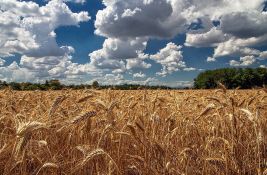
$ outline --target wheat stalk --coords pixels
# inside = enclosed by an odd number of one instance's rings
[[[58,107],[66,98],[66,96],[62,95],[64,96],[58,96],[54,101],[49,111],[49,116],[52,116],[56,111]]]
[[[91,112],[87,112],[81,115],[74,118],[71,122],[73,124],[77,124],[83,121],[91,118],[97,115],[98,114],[94,111],[89,111]]]

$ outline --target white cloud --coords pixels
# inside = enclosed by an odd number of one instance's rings
[[[149,55],[142,53],[146,46],[146,39],[142,39],[138,38],[134,39],[124,39],[124,40],[113,38],[109,38],[105,40],[102,49],[93,52],[89,54],[90,58],[90,64],[97,68],[102,69],[108,71],[112,71],[114,74],[127,72],[127,70],[138,69],[146,69],[151,68],[152,65],[146,62],[146,60],[151,59],[162,65],[163,68],[162,71],[157,73],[158,75],[165,76],[179,70],[183,70],[188,71],[197,70],[194,68],[187,68],[183,59],[182,51],[181,50],[182,46],[178,46],[173,43],[169,43],[166,47],[160,50],[157,54],[153,55]]]
[[[63,1],[70,2],[78,3],[82,4],[86,2],[86,0],[65,0]]]
[[[215,62],[217,60],[213,57],[208,57],[207,60],[207,62]]]
[[[199,0],[191,0],[190,2],[182,0],[134,0],[136,1],[128,0],[104,0],[105,9],[98,11],[95,24],[96,30],[96,34],[108,37],[144,37],[167,38],[172,37],[186,30],[187,26],[198,19],[209,17],[210,20],[219,20],[222,15],[229,14],[233,12],[244,12],[252,10],[259,10],[263,8],[263,0],[254,0],[253,2],[249,0],[238,0],[234,1],[230,0],[205,0],[200,3]]]
[[[15,54],[22,55],[19,64],[13,63],[9,66],[0,68],[1,79],[7,79],[12,80],[16,79],[32,80],[56,77],[60,79],[75,81],[75,79],[96,76],[104,72],[109,74],[104,78],[123,83],[132,81],[125,80],[122,75],[127,71],[138,72],[142,69],[148,69],[152,67],[151,62],[156,62],[162,66],[162,70],[156,74],[166,76],[180,70],[185,71],[194,71],[199,69],[188,67],[184,60],[181,46],[171,43],[154,55],[145,54],[148,41],[155,38],[160,39],[170,39],[181,33],[186,34],[185,46],[198,47],[214,47],[214,54],[207,58],[208,62],[215,61],[218,57],[230,56],[240,57],[239,61],[232,60],[230,64],[234,66],[249,66],[258,60],[267,58],[267,53],[254,48],[267,43],[267,12],[262,12],[264,0],[206,0],[202,1],[196,0],[185,1],[179,0],[101,0],[105,6],[103,10],[99,10],[96,16],[95,27],[95,34],[106,37],[102,48],[89,54],[90,62],[85,64],[74,63],[71,56],[76,51],[70,46],[61,46],[57,43],[55,29],[62,26],[76,26],[90,19],[88,12],[72,12],[66,4],[68,2],[83,3],[87,0],[49,0],[46,5],[40,6],[34,2],[15,0],[0,0],[0,57],[5,58]],[[191,23],[198,23],[202,27],[197,30],[190,29]],[[144,73],[135,73],[133,77],[141,77]],[[154,83],[160,83],[157,79],[149,79]],[[0,59],[0,66],[4,66],[4,60]],[[213,21],[218,21],[218,25],[214,26]]]
[[[247,11],[245,12],[237,12],[224,15],[221,19],[221,32],[225,33],[225,34],[229,35],[229,39],[217,45],[215,49],[213,57],[232,56],[259,56],[263,54],[258,50],[252,48],[253,46],[257,46],[263,44],[267,41],[267,24],[266,26],[267,13],[258,11]]]
[[[113,85],[130,84],[147,85],[151,85],[149,86],[156,85],[167,85],[161,82],[157,79],[154,77],[148,77],[147,79],[141,80],[125,79],[123,75],[119,74],[116,75],[112,74],[106,74],[105,76],[99,77],[98,77],[87,82],[86,83],[90,84],[94,81],[98,81],[101,85]]]
[[[125,67],[125,63],[121,60],[120,62],[120,60],[116,60],[108,59],[104,57],[99,56],[98,58],[98,54],[100,55],[102,54],[96,51],[94,52],[90,55],[90,63],[91,65],[96,67],[100,69],[108,69],[112,70],[117,69],[123,69]]]
[[[0,58],[0,66],[3,66],[4,65],[6,61],[4,59]]]
[[[182,70],[189,72],[190,71],[196,71],[198,69],[191,67],[187,67]]]
[[[219,30],[215,27],[214,26],[211,30],[205,33],[187,33],[186,36],[186,41],[185,45],[187,46],[200,47],[213,47],[222,42],[226,40],[226,35],[220,30]]]
[[[140,72],[138,73],[133,74],[133,77],[136,78],[145,78],[146,76],[144,73]]]
[[[181,15],[177,15],[179,12],[174,12],[173,5],[169,1],[165,0],[153,0],[149,1],[139,0],[131,1],[133,0],[110,0],[108,1],[104,0],[105,8],[97,12],[95,25],[96,29],[95,33],[102,36],[109,37],[115,37],[119,38],[124,37],[160,37],[162,38],[175,36],[180,31],[182,31],[186,28],[185,25],[186,20]],[[179,9],[183,8],[179,6]]]
[[[264,3],[263,5],[264,0],[256,0],[252,1],[248,0],[234,0],[236,1],[230,0],[206,0],[199,2],[199,0],[191,0],[191,1],[187,3],[187,7],[186,11],[188,11],[188,17],[191,17],[190,16],[194,18],[205,16],[209,16],[211,20],[216,20],[220,18],[223,15],[227,13],[238,12],[244,12],[254,10],[259,10],[263,9],[264,5]],[[183,1],[184,0],[171,0],[178,3],[177,4],[177,5]]]
[[[259,57],[262,59],[267,59],[267,51],[262,51],[264,52],[261,52]]]
[[[56,42],[54,30],[60,26],[77,25],[81,22],[88,21],[90,18],[86,12],[73,13],[63,1],[59,0],[55,0],[49,1],[46,5],[41,7],[37,4],[33,2],[29,2],[13,0],[5,1],[1,0],[0,3],[1,8],[0,15],[0,39],[0,56],[5,57],[11,56],[14,54],[20,54],[34,57],[53,56],[60,56],[64,55],[73,51],[72,47],[66,46],[58,46],[57,42]]]
[[[96,51],[90,54],[92,62],[101,65],[107,65],[107,67],[114,67],[122,72],[123,69],[118,67],[123,67],[121,62],[109,60],[112,59],[122,59],[135,58],[135,60],[127,60],[126,69],[130,69],[138,63],[139,67],[148,68],[144,61],[138,57],[130,56],[139,53],[143,53],[146,47],[146,43],[143,48],[132,46],[128,44],[130,40],[134,40],[142,38],[147,42],[151,38],[171,38],[180,33],[187,33],[186,41],[185,46],[202,47],[216,47],[214,55],[207,61],[215,61],[216,57],[232,55],[238,55],[242,56],[259,54],[257,50],[250,48],[251,43],[261,43],[266,40],[262,37],[251,39],[253,38],[241,39],[233,36],[233,32],[224,32],[228,25],[224,20],[230,17],[235,18],[235,14],[244,14],[248,11],[254,12],[255,14],[263,9],[263,0],[257,0],[253,1],[247,0],[238,0],[234,1],[230,0],[207,0],[200,2],[197,0],[192,0],[189,2],[182,0],[138,0],[134,1],[130,0],[103,0],[103,4],[106,6],[103,10],[99,10],[96,16],[95,27],[96,27],[95,34],[107,37],[106,43],[101,50]],[[185,62],[182,61],[182,55],[177,51],[170,53],[169,59],[174,59],[168,63],[164,63],[168,59],[156,59],[156,62],[160,63],[163,67],[162,71],[157,74],[165,76],[183,68],[186,70],[192,70],[195,68],[186,68]],[[205,28],[194,31],[187,32],[187,28],[194,22],[198,20],[201,20],[201,25]],[[120,45],[120,40],[124,47],[114,49],[108,49],[112,42],[118,43],[114,45]],[[221,26],[215,27],[211,21],[220,21],[224,24],[223,31]],[[243,42],[244,46],[240,45],[232,45],[238,42]],[[150,57],[155,60],[157,54]],[[262,21],[263,17],[258,20]],[[127,54],[123,54],[124,50]],[[108,53],[109,50],[113,51]],[[99,61],[93,61],[97,59]]]
[[[146,69],[151,68],[152,65],[148,63],[146,63],[143,59],[139,58],[134,58],[136,59],[128,59],[127,62],[126,67],[128,70],[135,69]]]
[[[147,39],[139,38],[132,39],[128,39],[122,38],[123,39],[115,38],[109,38],[105,40],[103,44],[103,48],[94,52],[89,54],[90,57],[94,59],[94,58],[98,58],[100,57],[106,59],[112,59],[117,60],[133,58],[137,58],[140,52],[142,52],[146,47],[147,43]]]
[[[255,55],[255,56],[261,52],[252,47],[266,43],[267,39],[267,28],[266,21],[267,13],[262,11],[264,4],[265,0],[258,0],[254,1],[244,0],[246,1],[239,0],[235,1],[229,0],[222,1],[206,0],[205,2],[196,4],[196,1],[190,2],[192,4],[196,5],[188,9],[189,17],[194,18],[199,18],[204,29],[199,29],[195,31],[191,31],[187,34],[185,46],[202,47],[215,47],[214,51],[214,55],[207,60],[208,62],[217,60],[215,58],[226,56],[242,56],[240,57]],[[209,19],[212,20],[219,21],[219,25],[215,27],[212,25],[210,25]]]
[[[230,60],[230,63],[229,61],[230,66],[232,66],[237,67],[242,65],[239,64],[242,64],[238,61],[234,60]]]
[[[0,75],[1,75],[0,79],[4,79],[7,81],[35,81],[40,80],[51,79],[55,78],[66,82],[71,81],[75,82],[75,79],[84,78],[88,77],[101,76],[102,72],[98,70],[90,64],[81,64],[73,63],[71,56],[65,55],[67,56],[53,57],[55,56],[45,57],[39,57],[41,58],[22,56],[19,65],[15,61],[10,65],[6,67],[0,67]]]
[[[258,50],[253,48],[255,46],[260,46],[267,42],[267,34],[258,37],[244,38],[239,38],[225,34],[227,39],[224,41],[220,43],[204,43],[215,47],[213,56],[209,57],[214,59],[212,60],[215,61],[216,59],[217,58],[225,56],[247,56],[251,55],[258,56],[262,53]],[[199,46],[201,45],[197,45],[195,46]],[[194,44],[193,42],[192,46]],[[197,41],[200,42],[202,41]]]
[[[87,1],[85,0],[61,0],[64,2],[69,2],[74,3],[83,4]],[[43,0],[46,1],[52,1],[50,0]]]
[[[6,67],[0,67],[0,79],[6,81],[10,82],[13,81],[17,82],[28,81],[33,81],[35,77],[34,76],[33,74],[27,71],[27,69],[21,68],[20,68],[16,62],[13,62],[13,63]]]
[[[260,51],[252,48],[246,47],[241,47],[237,45],[232,45],[232,43],[230,42],[227,42],[219,44],[217,48],[215,49],[214,53],[214,57],[230,56],[240,56],[255,55],[259,55],[260,53]]]
[[[221,28],[224,33],[232,34],[232,35],[237,37],[240,38],[246,38],[259,37],[267,33],[267,14],[266,12],[254,11],[247,11],[245,12],[237,12],[229,14],[222,16],[221,21]]]
[[[237,67],[240,66],[249,66],[256,62],[256,58],[253,56],[244,56],[246,57],[242,57],[241,56],[240,61],[232,60],[230,61],[230,65],[233,66]]]
[[[72,62],[70,54],[74,53],[74,48],[70,46],[59,46],[56,41],[56,36],[55,29],[62,26],[69,26],[71,25],[78,26],[80,22],[88,21],[90,18],[87,12],[73,13],[65,3],[61,0],[51,0],[44,6],[40,6],[33,2],[28,2],[15,0],[3,1],[5,0],[0,0],[0,5],[1,9],[0,14],[0,56],[7,57],[17,54],[22,54],[19,64],[15,62],[6,67],[1,67],[0,72],[0,79],[3,79],[7,81],[36,81],[39,79],[49,79],[53,78],[66,79],[74,78],[86,74],[99,74],[92,65],[86,64],[82,65]]]
[[[157,54],[149,56],[152,59],[163,66],[161,72],[156,73],[161,76],[165,76],[179,70],[186,68],[186,65],[183,59],[182,51],[181,50],[182,46],[178,46],[173,43],[168,43],[165,48],[161,49]]]
[[[187,87],[191,88],[189,87],[193,87],[194,82],[192,81],[179,81],[175,83],[177,84],[173,87],[179,87],[183,88]]]
[[[115,85],[124,84],[124,79],[123,75],[119,74],[116,75],[112,74],[105,74],[104,76],[100,77],[98,77],[88,82],[88,83],[92,83],[93,81],[97,81],[102,85]]]
[[[146,47],[147,43],[147,39],[145,38],[109,38],[104,41],[102,49],[93,52],[89,54],[90,60],[90,64],[96,67],[97,68],[106,70],[110,70],[114,73],[122,73],[130,69],[146,69],[151,67],[151,64],[146,63],[144,60],[148,58],[149,56],[144,54],[143,51]]]
[[[134,10],[128,9],[124,10],[123,15],[122,13],[122,18],[129,17],[131,17],[135,15],[136,13],[141,12],[141,9],[139,8],[135,8]]]

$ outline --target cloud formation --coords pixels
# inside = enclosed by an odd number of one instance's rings
[[[144,43],[153,38],[159,38],[163,39],[172,38],[177,35],[182,33],[186,33],[186,39],[185,46],[192,47],[214,47],[214,54],[208,58],[207,62],[216,61],[216,58],[226,56],[240,56],[240,57],[261,55],[260,51],[251,47],[263,43],[267,40],[266,33],[266,12],[262,11],[264,7],[264,0],[257,0],[253,1],[245,0],[226,0],[222,1],[214,0],[207,0],[200,2],[196,0],[185,1],[183,0],[138,0],[134,1],[128,0],[102,0],[106,7],[98,12],[96,16],[95,27],[96,27],[95,34],[106,37],[107,41],[112,40],[121,40],[134,41],[138,38],[142,38]],[[186,63],[182,59],[182,52],[178,53],[181,48],[170,49],[171,45],[168,45],[166,49],[161,51],[157,54],[149,56],[151,59],[162,65],[162,70],[156,74],[165,76],[179,70],[196,70],[196,68],[186,68]],[[143,48],[130,46],[124,43],[125,47],[121,48],[113,49],[114,53],[121,55],[121,59],[129,59],[131,53],[143,53],[146,43]],[[92,61],[96,57],[103,62],[115,62],[110,59],[115,59],[119,57],[113,54],[105,54],[107,49],[107,45],[104,44],[102,50],[90,54]],[[193,23],[198,23],[201,27],[196,30],[191,30],[189,26]],[[122,55],[122,51],[129,53],[128,55]],[[126,67],[131,68],[127,63]],[[99,53],[97,57],[94,53]],[[128,61],[129,63],[138,61]],[[106,55],[104,60],[103,55]],[[218,23],[216,26],[214,22]]]
[[[237,67],[240,66],[249,66],[256,62],[256,58],[253,56],[243,56],[245,57],[241,57],[240,60],[241,61],[232,60],[230,61],[230,65],[233,66]]]
[[[62,26],[78,25],[80,22],[84,22],[89,20],[90,18],[87,12],[73,13],[64,2],[60,0],[56,0],[50,1],[44,6],[40,6],[33,2],[27,2],[23,1],[11,0],[7,1],[1,0],[0,3],[1,10],[0,13],[0,39],[0,56],[5,57],[11,56],[14,54],[19,54],[33,57],[54,56],[61,56],[73,52],[73,48],[70,46],[58,46],[55,38],[56,36],[54,30],[59,27]]]
[[[136,78],[145,78],[146,76],[144,73],[140,72],[138,73],[133,74],[133,77]]]
[[[80,22],[87,22],[90,18],[87,12],[73,13],[65,3],[61,0],[54,0],[50,1],[44,6],[40,6],[33,2],[29,2],[13,0],[8,1],[0,0],[0,7],[1,8],[0,15],[0,57],[9,57],[18,54],[22,55],[19,64],[15,62],[6,67],[0,67],[0,73],[4,80],[9,81],[32,81],[43,78],[65,78],[80,74],[86,71],[90,65],[80,65],[72,63],[70,54],[74,52],[73,46],[59,46],[56,41],[55,29],[62,26],[69,26],[71,25],[78,26]],[[4,66],[4,62],[1,58],[1,62],[0,66]]]
[[[179,70],[185,69],[186,67],[186,65],[184,61],[183,62],[183,57],[181,49],[182,49],[182,46],[178,46],[173,43],[168,43],[165,48],[161,49],[157,54],[149,56],[152,59],[163,66],[161,72],[156,73],[161,76],[165,76]]]
[[[202,1],[194,0],[102,0],[104,8],[98,11],[94,22],[95,34],[106,38],[101,48],[90,53],[88,62],[84,64],[75,63],[72,56],[75,52],[74,47],[69,45],[59,45],[56,39],[55,29],[64,26],[78,26],[83,22],[88,22],[91,18],[87,11],[73,12],[69,6],[70,2],[84,4],[86,0],[52,0],[46,1],[46,5],[42,6],[30,1],[10,0],[0,0],[0,78],[9,81],[34,81],[40,79],[47,79],[56,78],[71,82],[81,79],[85,80],[98,78],[111,83],[118,82],[123,83],[135,80],[125,80],[124,75],[128,73],[134,78],[147,78],[147,81],[134,81],[140,83],[153,82],[160,83],[156,77],[147,77],[147,71],[157,72],[157,76],[167,76],[179,71],[196,71],[201,69],[188,66],[187,58],[183,54],[184,48],[197,48],[206,47],[214,50],[212,55],[207,58],[207,62],[215,62],[218,58],[231,57],[230,66],[251,66],[267,59],[267,53],[259,47],[266,46],[267,38],[267,12],[263,10],[266,0],[206,0]],[[164,40],[170,42],[155,53],[147,53],[147,47],[150,39]],[[7,65],[5,60],[15,55],[21,55],[20,61]],[[170,41],[178,35],[186,35],[185,43],[175,43]],[[162,70],[154,70],[160,66]]]
[[[238,1],[232,2],[233,6],[228,8],[232,9],[229,11],[222,10],[220,14],[210,16],[210,20],[214,20],[218,21],[218,26],[212,26],[211,29],[209,25],[205,30],[201,29],[196,31],[192,31],[186,34],[186,41],[185,45],[193,47],[214,47],[214,54],[206,60],[209,62],[217,60],[216,58],[228,56],[233,57],[237,57],[258,56],[262,53],[254,47],[259,46],[265,44],[267,40],[267,28],[266,21],[267,13],[263,9],[265,1],[256,0],[258,1],[248,1],[244,2]],[[230,2],[229,0],[224,2]],[[236,65],[235,63],[230,65]],[[240,4],[240,7],[237,5]]]
[[[6,61],[4,59],[0,58],[0,66],[3,66],[4,65]]]
[[[109,37],[114,37],[118,38],[125,37],[158,37],[162,38],[175,36],[178,32],[184,30],[186,21],[182,15],[175,16],[174,10],[172,5],[169,1],[165,0],[153,0],[149,1],[145,0],[134,0],[136,1],[128,0],[103,0],[104,4],[107,5],[105,9],[98,11],[95,24],[96,29],[95,33],[102,36]],[[174,22],[178,24],[176,27],[174,24]]]

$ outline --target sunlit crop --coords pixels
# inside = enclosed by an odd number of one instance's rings
[[[159,90],[118,91],[106,90],[99,91],[93,90],[86,90],[78,91],[68,90],[40,92],[42,91],[22,92],[7,90],[0,91],[0,174],[58,174],[117,175],[177,175],[182,174],[186,175],[243,174],[267,174],[267,152],[266,148],[267,138],[267,94],[264,89],[252,90],[226,90],[223,86],[218,90],[189,90],[185,91],[171,90],[167,91]]]

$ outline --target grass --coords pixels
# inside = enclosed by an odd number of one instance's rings
[[[190,175],[203,174],[207,175],[220,174],[267,174],[267,166],[266,162],[267,154],[266,146],[267,138],[267,94],[265,89],[249,90],[226,90],[222,84],[221,89],[214,90],[163,91],[159,90],[120,91],[102,90],[104,91],[89,90],[77,91],[69,90],[40,92],[20,92],[8,90],[0,91],[0,174],[58,174],[141,175],[175,175],[179,174]]]

